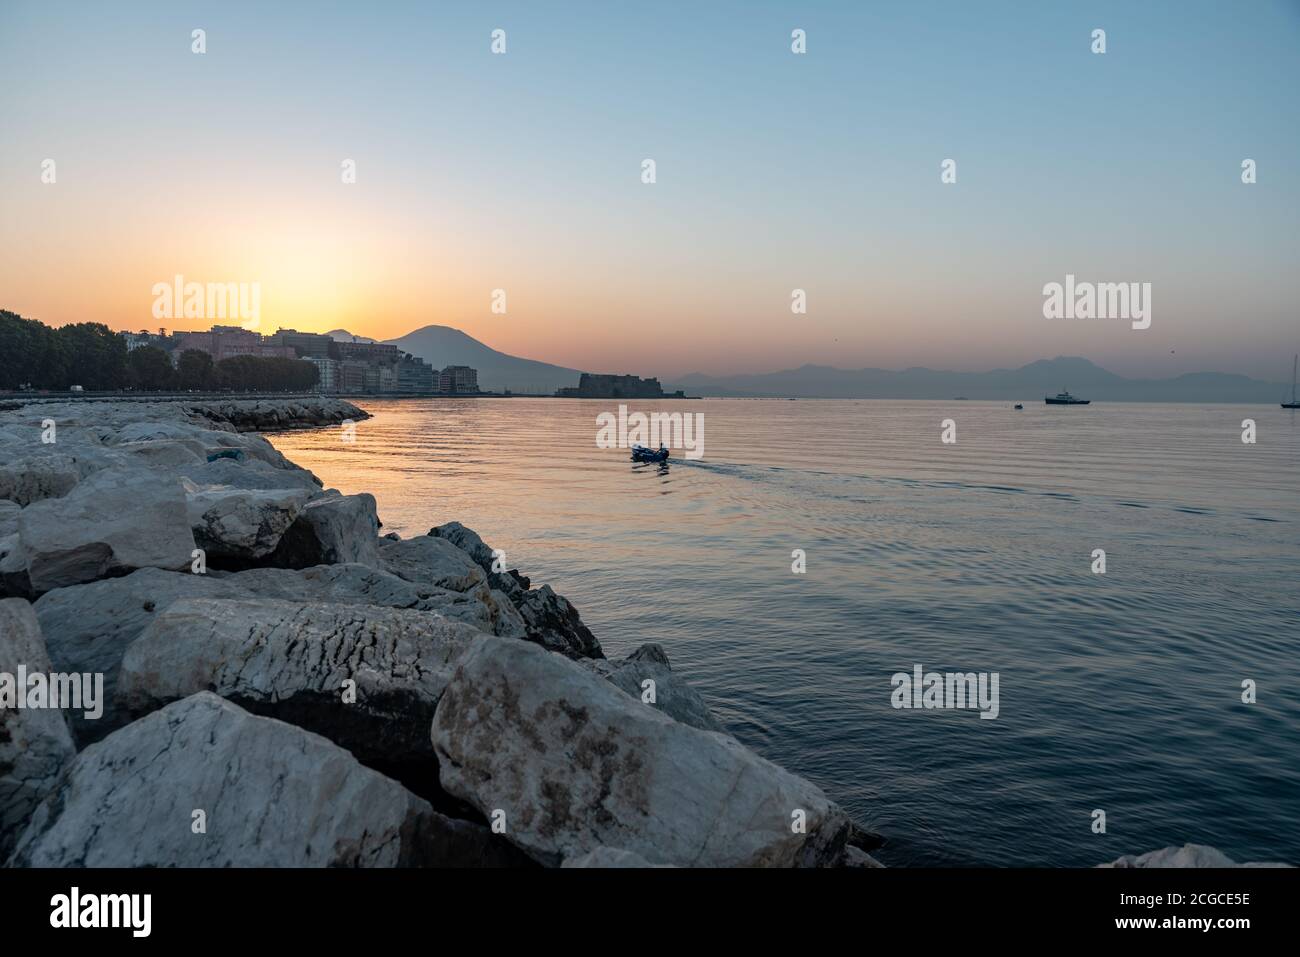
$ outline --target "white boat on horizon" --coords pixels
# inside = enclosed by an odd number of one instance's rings
[[[1054,397],[1045,397],[1045,404],[1050,405],[1089,405],[1091,400],[1077,398],[1073,396],[1067,391],[1063,391]]]

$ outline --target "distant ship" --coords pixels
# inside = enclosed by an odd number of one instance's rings
[[[1086,405],[1090,404],[1090,400],[1077,398],[1073,396],[1067,391],[1063,391],[1054,397],[1045,397],[1045,403],[1049,405]]]
[[[1300,360],[1300,354],[1293,358],[1293,383],[1292,394],[1290,402],[1285,402],[1281,403],[1281,408],[1296,409],[1300,408],[1300,403],[1297,402],[1296,385],[1297,360]]]

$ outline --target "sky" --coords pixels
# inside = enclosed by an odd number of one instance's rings
[[[55,325],[93,319],[117,329],[206,328],[210,321],[154,318],[155,283],[258,283],[261,327],[395,337],[427,324],[451,325],[505,352],[578,368],[658,375],[768,371],[807,364],[988,370],[1060,355],[1083,355],[1120,374],[1162,377],[1206,369],[1284,380],[1300,341],[1295,278],[1300,254],[1300,0],[1222,2],[667,2],[83,3],[0,0],[0,307]],[[1123,319],[1045,319],[1043,287],[1070,274],[1085,282],[1151,282],[1151,328],[1136,331]],[[940,182],[943,160],[956,160],[956,183]],[[791,312],[793,289],[806,291],[807,313]],[[1242,184],[1242,160],[1255,160],[1257,182]],[[792,30],[805,30],[807,53],[792,53]],[[1105,29],[1106,53],[1092,53],[1094,29]],[[192,30],[205,30],[206,53],[193,53]],[[506,53],[490,50],[495,29],[505,30]],[[642,182],[643,159],[654,159],[656,182]],[[491,311],[495,289],[505,290],[505,314]],[[355,182],[343,183],[344,161],[355,162]]]

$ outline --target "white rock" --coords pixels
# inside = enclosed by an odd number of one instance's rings
[[[509,593],[525,625],[529,638],[546,648],[572,658],[599,658],[604,657],[599,641],[581,620],[578,611],[568,600],[554,592],[549,584],[535,589],[519,589]],[[508,576],[494,576],[494,581],[506,580]]]
[[[125,653],[116,687],[116,707],[134,717],[206,689],[260,714],[280,718],[329,738],[366,761],[433,766],[434,755],[427,731],[436,705],[450,677],[454,661],[482,631],[432,613],[370,606],[231,599],[181,599],[157,616]],[[344,694],[353,681],[354,701]]]
[[[483,827],[445,818],[393,780],[362,766],[349,753],[316,735],[276,720],[254,716],[213,694],[201,693],[147,716],[83,751],[71,762],[54,795],[38,807],[13,856],[11,865],[41,867],[376,867],[501,863],[511,858]]]
[[[456,521],[429,529],[427,539],[442,540],[452,544],[488,575],[488,582],[494,593],[501,593],[514,607],[518,615],[510,615],[510,628],[497,627],[496,634],[514,634],[520,627],[527,639],[571,658],[580,659],[600,659],[604,657],[599,641],[582,622],[576,608],[548,586],[530,590],[530,581],[516,571],[492,572],[497,560],[493,558],[493,551],[478,534]]]
[[[141,442],[170,441],[195,441],[204,447],[211,442],[210,437],[205,437],[210,430],[182,421],[175,421],[171,415],[164,415],[155,420],[130,421],[116,428],[108,441],[119,444],[127,444]]]
[[[41,454],[30,452],[26,455],[9,457],[0,462],[0,497],[24,505],[50,498],[59,498],[67,494],[85,476],[105,464],[98,460],[101,453],[97,450],[87,455],[65,454],[57,451]]]
[[[319,565],[303,569],[275,568],[252,568],[236,572],[216,572],[219,577],[247,597],[349,604],[366,604],[423,610],[441,610],[437,595],[431,598],[433,593],[450,594],[442,590],[421,588],[376,568],[355,563]]]
[[[74,714],[73,725],[77,740],[83,744],[100,739],[125,722],[113,703],[118,672],[124,651],[159,613],[181,598],[267,598],[287,601],[369,605],[433,612],[484,631],[520,638],[521,632],[505,627],[511,622],[493,620],[499,604],[482,588],[466,594],[408,582],[381,570],[355,563],[302,569],[255,568],[235,573],[215,571],[200,575],[147,568],[125,576],[52,590],[40,597],[34,606],[48,640],[51,656],[59,670],[104,673],[107,703],[104,715],[92,722]]]
[[[178,468],[179,474],[199,486],[225,486],[244,489],[293,489],[298,488],[315,493],[320,492],[320,482],[309,470],[295,468],[277,468],[257,459],[238,460],[222,457]]]
[[[137,421],[120,426],[106,441],[127,449],[140,442],[166,441],[187,443],[205,451],[205,455],[222,450],[236,450],[246,459],[259,460],[278,469],[292,470],[296,468],[264,438],[254,435],[243,435],[235,432],[209,428],[188,423],[160,419],[159,421]]]
[[[323,564],[355,563],[379,565],[377,550],[379,525],[374,497],[368,493],[344,496],[330,490],[305,505],[293,526],[286,534],[282,549],[272,560],[274,564],[297,568]]]
[[[431,584],[462,592],[486,583],[486,575],[467,554],[448,541],[440,538],[424,536],[400,541],[381,539],[378,543],[378,555],[381,566],[399,577],[411,582]]]
[[[22,508],[18,503],[7,500],[0,500],[0,540],[17,534],[18,526],[18,515]]]
[[[352,604],[368,604],[436,612],[450,619],[472,625],[480,630],[512,637],[523,636],[518,619],[509,617],[514,608],[483,587],[462,593],[432,585],[409,582],[381,569],[356,563],[321,565],[303,569],[255,568],[233,573],[217,573],[232,586],[253,597]]]
[[[450,542],[465,553],[486,572],[492,572],[493,559],[492,550],[477,533],[458,522],[451,522],[430,529],[428,536],[442,538]]]
[[[444,789],[490,815],[493,808],[505,810],[507,836],[537,860],[553,865],[605,845],[629,851],[652,863],[716,867],[815,865],[841,861],[849,820],[818,788],[757,756],[726,735],[694,729],[646,707],[576,663],[527,642],[485,636],[477,639],[462,659],[437,708],[431,729]]]
[[[63,711],[50,708],[18,708],[16,699],[0,704],[0,863],[7,858],[33,811],[53,788],[63,767],[76,753]],[[9,680],[15,683],[8,693],[26,695],[26,689],[15,686],[19,667],[24,666],[28,674],[39,673],[47,676],[52,672],[37,620],[30,605],[23,599],[0,600],[0,682]]]
[[[285,533],[304,510],[310,493],[302,489],[258,490],[215,488],[189,491],[186,496],[189,521],[197,545],[205,550],[210,558],[247,560],[261,558],[274,552]]]
[[[638,855],[629,851],[601,846],[581,855],[567,858],[562,863],[562,868],[590,868],[617,869],[663,867],[668,865],[653,865]]]
[[[856,846],[845,846],[845,852],[843,866],[848,868],[865,869],[883,869],[884,865],[869,854]]]
[[[46,636],[51,659],[57,671],[100,673],[104,675],[105,712],[99,719],[87,720],[79,713],[72,714],[72,723],[78,742],[85,744],[102,738],[126,722],[113,703],[122,655],[149,623],[177,599],[188,597],[243,597],[244,590],[229,580],[211,576],[146,568],[122,577],[51,590],[39,598],[33,607]]]
[[[527,626],[518,610],[506,594],[500,591],[482,586],[469,594],[478,595],[483,604],[488,607],[491,623],[490,632],[505,637],[513,637],[523,639],[527,638]]]
[[[597,673],[636,700],[645,702],[645,706],[657,708],[678,721],[703,730],[723,732],[725,728],[714,716],[701,696],[681,678],[672,672],[668,657],[659,644],[644,644],[625,659],[614,661],[603,659],[578,659],[579,663]],[[645,701],[653,690],[653,702]]]
[[[1172,846],[1138,855],[1125,855],[1108,864],[1098,865],[1104,868],[1286,868],[1293,865],[1281,863],[1251,863],[1239,864],[1217,849],[1209,846],[1188,843],[1180,847]]]
[[[127,443],[116,446],[116,451],[130,455],[149,467],[174,471],[207,461],[203,445],[194,439],[185,440],[145,440]]]
[[[84,478],[63,498],[42,500],[25,507],[19,516],[19,542],[33,593],[38,593],[143,567],[177,569],[189,566],[195,543],[187,518],[184,494],[179,479],[146,469],[104,469]]]

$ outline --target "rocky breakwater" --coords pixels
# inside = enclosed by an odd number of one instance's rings
[[[347,402],[308,400],[32,403],[0,413],[0,858],[15,866],[872,866],[875,841],[815,786],[761,758],[733,740],[656,644],[612,662],[570,602],[517,572],[495,568],[492,550],[471,530],[452,522],[414,539],[381,536],[374,498],[329,490],[252,431],[361,422],[367,414]]]

